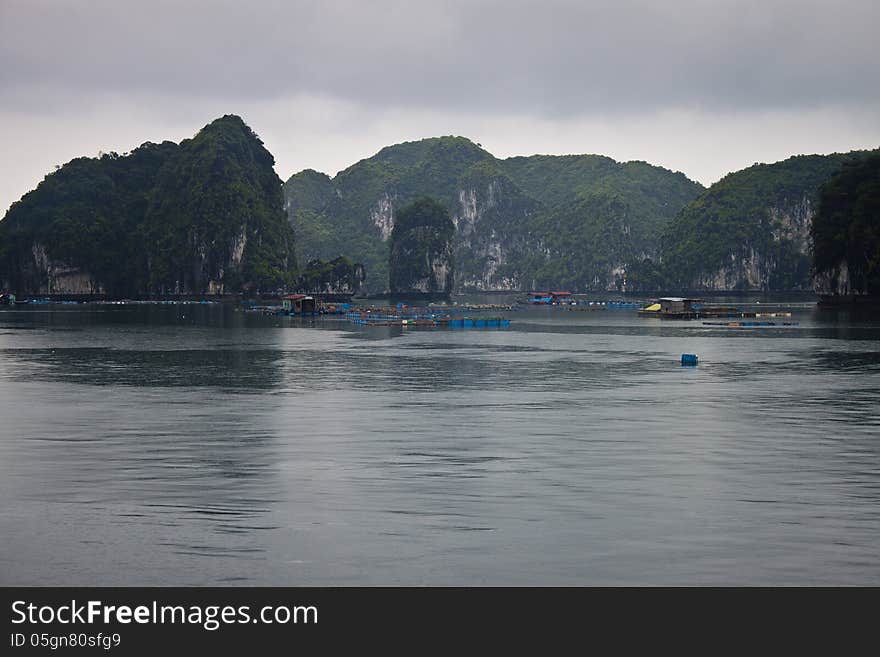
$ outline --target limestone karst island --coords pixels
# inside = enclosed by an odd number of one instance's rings
[[[76,158],[48,174],[38,187],[13,204],[0,224],[0,289],[19,299],[42,295],[77,295],[81,298],[274,297],[295,293],[337,295],[419,293],[444,296],[454,293],[556,289],[574,292],[690,292],[815,290],[829,298],[849,299],[877,294],[879,241],[876,225],[878,151],[800,156],[731,173],[707,189],[682,174],[643,162],[618,162],[600,155],[497,158],[464,137],[440,137],[393,145],[331,177],[310,169],[281,182],[274,170],[274,158],[240,117],[227,114],[179,144],[146,142],[129,153]]]

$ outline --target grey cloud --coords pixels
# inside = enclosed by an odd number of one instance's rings
[[[870,102],[880,99],[880,75],[872,31],[880,21],[880,4],[872,0],[819,1],[815,0],[567,1],[518,2],[514,0],[276,2],[167,2],[4,0],[0,13],[1,99],[6,106],[40,102],[32,87],[59,89],[70,96],[102,92],[167,94],[172,96],[270,99],[293,94],[325,95],[367,105],[460,110],[518,111],[540,116],[593,115],[684,107],[738,111]]]

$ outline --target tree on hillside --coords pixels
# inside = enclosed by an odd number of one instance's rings
[[[390,239],[389,282],[391,291],[397,293],[413,292],[434,293],[450,293],[454,277],[452,250],[452,243],[455,227],[445,206],[434,198],[422,197],[397,212]]]

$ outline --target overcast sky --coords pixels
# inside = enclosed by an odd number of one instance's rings
[[[276,159],[276,169],[282,180],[305,167],[334,173],[392,143],[439,135],[466,135],[497,156],[540,153],[602,153],[620,160],[640,159],[681,171],[705,184],[758,161],[771,162],[799,153],[822,153],[880,146],[880,70],[876,34],[880,19],[879,0],[319,0],[0,0],[0,136],[4,150],[0,172],[0,213],[37,184],[56,164],[101,151],[127,152],[144,141],[181,140],[221,114],[238,113],[259,134]]]

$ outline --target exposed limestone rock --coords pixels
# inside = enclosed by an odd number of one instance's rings
[[[370,217],[373,224],[377,229],[383,241],[387,241],[391,235],[394,225],[394,198],[386,193],[378,201],[370,213]]]
[[[844,259],[838,267],[832,270],[818,274],[814,277],[814,289],[817,294],[838,297],[846,297],[859,293],[852,288],[850,277],[848,263]]]
[[[48,255],[45,246],[38,242],[34,242],[30,250],[33,259],[28,265],[32,278],[40,283],[31,291],[35,294],[103,294],[105,291],[102,285],[94,280],[92,274],[78,267],[53,259]]]

